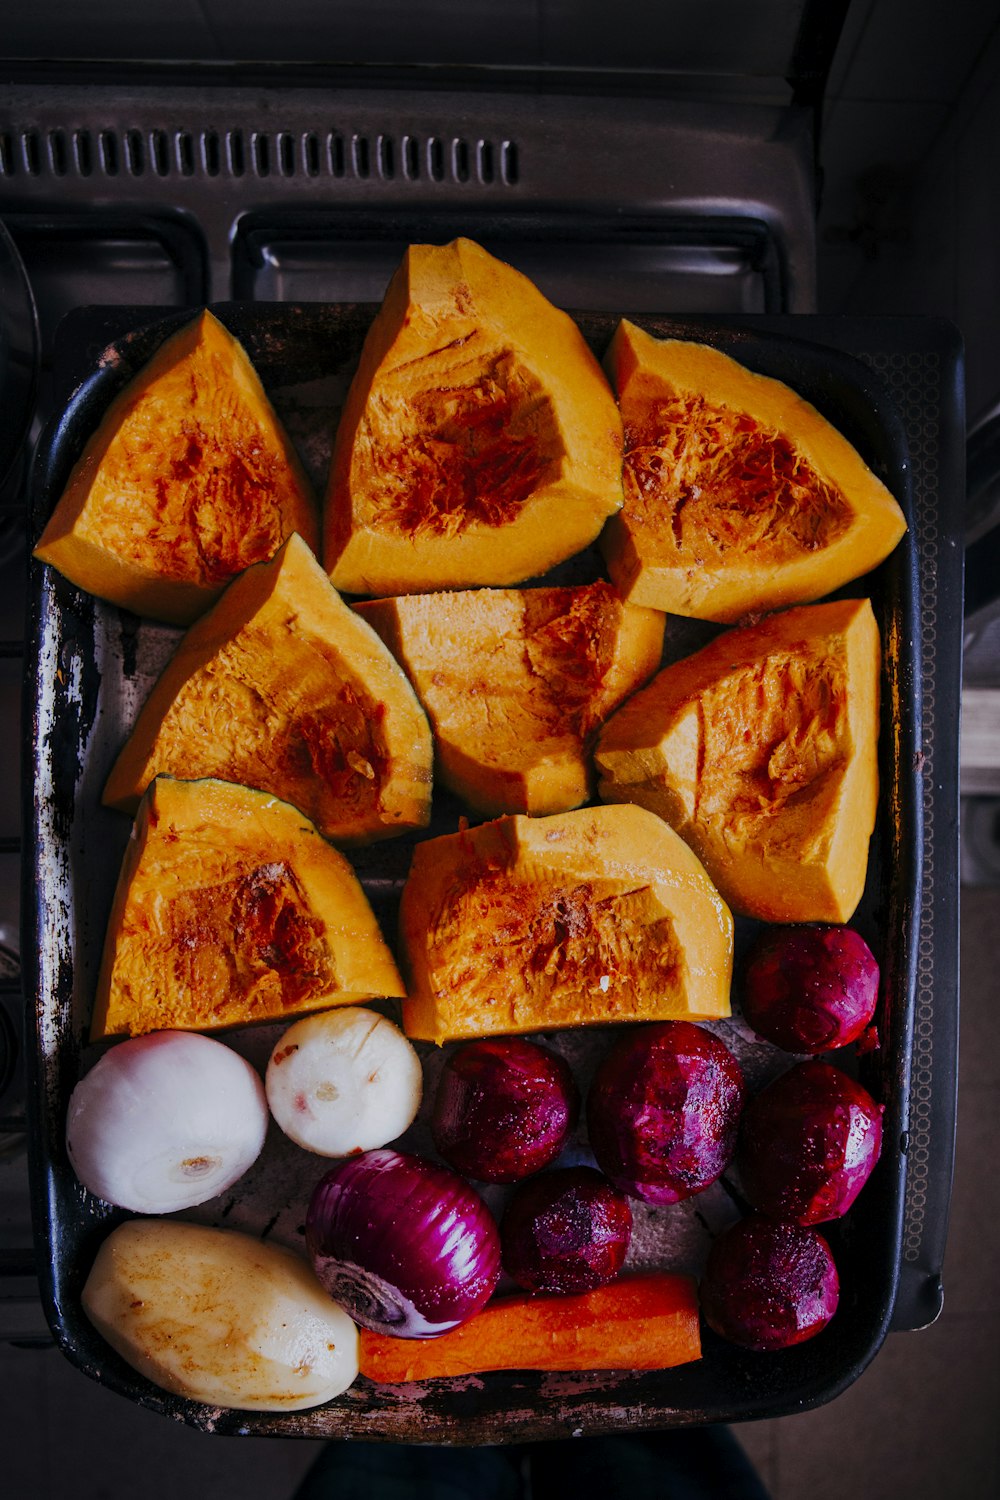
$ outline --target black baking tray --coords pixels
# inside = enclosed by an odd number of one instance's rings
[[[33,1204],[42,1297],[54,1338],[77,1367],[125,1397],[200,1428],[220,1432],[477,1444],[774,1417],[823,1404],[852,1383],[878,1351],[891,1325],[902,1260],[914,1007],[923,884],[924,758],[921,749],[920,583],[906,430],[885,381],[862,361],[806,336],[813,320],[746,319],[729,322],[637,316],[653,334],[706,341],[801,392],[842,430],[898,498],[912,525],[890,560],[842,593],[871,596],[882,634],[884,659],[880,748],[881,797],[865,895],[854,920],[881,960],[883,980],[877,1023],[881,1047],[856,1061],[858,1074],[885,1106],[883,1158],[848,1217],[828,1230],[842,1280],[841,1307],[829,1328],[809,1343],[767,1356],[743,1351],[705,1331],[702,1361],[664,1372],[568,1375],[510,1374],[380,1389],[361,1379],[337,1401],[311,1411],[276,1415],[209,1408],[165,1394],[127,1367],[92,1328],[81,1310],[80,1291],[99,1244],[123,1214],[85,1194],[68,1164],[63,1137],[68,1094],[91,1060],[86,1031],[104,927],[130,822],[100,805],[100,790],[122,736],[178,635],[89,597],[47,568],[31,564],[25,720],[32,736],[26,804],[25,942],[29,1010],[28,1097]],[[375,308],[369,305],[223,304],[212,309],[243,343],[314,476],[321,482],[338,408]],[[33,525],[37,536],[64,486],[72,465],[111,400],[167,337],[196,310],[84,309],[68,318],[57,341],[54,366],[67,398],[41,440],[33,483]],[[412,842],[404,838],[358,854],[355,863],[388,934]],[[238,1189],[196,1216],[292,1242],[300,1235],[304,1201],[267,1216],[241,1205]],[[666,655],[683,655],[719,628],[671,620]],[[576,319],[595,351],[603,353],[619,317],[580,313]],[[431,835],[452,829],[460,809],[436,795]],[[592,576],[601,566],[589,551],[559,576]],[[267,1059],[266,1029],[246,1041],[247,1056]],[[710,1239],[712,1210],[693,1207]],[[752,924],[739,924],[738,945],[752,935]]]

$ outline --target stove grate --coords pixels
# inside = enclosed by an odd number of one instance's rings
[[[145,178],[269,178],[345,179],[515,186],[519,178],[519,152],[516,140],[424,133],[323,130],[165,127],[153,125],[145,127],[96,128],[8,129],[0,131],[0,180],[25,176],[34,180]]]

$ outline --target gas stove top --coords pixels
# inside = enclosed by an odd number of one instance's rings
[[[637,91],[602,100],[567,88],[331,87],[308,79],[194,79],[150,69],[109,89],[102,80],[14,83],[0,103],[0,212],[26,264],[38,309],[43,359],[33,439],[58,406],[51,362],[56,330],[66,314],[82,307],[116,305],[161,310],[216,301],[377,302],[406,242],[468,234],[525,271],[558,305],[579,310],[692,314],[730,320],[770,318],[790,332],[838,345],[874,364],[895,386],[916,439],[922,561],[928,603],[925,702],[930,691],[929,811],[938,836],[925,901],[932,925],[923,938],[914,1067],[925,1091],[937,1077],[933,1119],[929,1093],[915,1095],[914,1138],[923,1154],[915,1178],[923,1197],[911,1217],[899,1326],[917,1326],[936,1315],[950,1173],[957,952],[957,712],[961,617],[960,496],[954,496],[960,438],[954,351],[940,332],[901,335],[865,322],[797,318],[815,312],[815,192],[811,111],[767,96],[708,101]],[[22,1034],[18,950],[20,868],[18,762],[28,730],[20,721],[29,470],[27,461],[5,498],[0,528],[0,724],[9,767],[0,790],[0,1004],[16,1050]],[[43,1337],[46,1326],[31,1293],[30,1205],[23,1147],[23,1075],[17,1067],[0,1098],[0,1338]],[[942,1207],[936,1220],[926,1192],[932,1178]]]

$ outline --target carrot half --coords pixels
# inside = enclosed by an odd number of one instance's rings
[[[651,1272],[625,1277],[599,1289],[579,1295],[515,1294],[497,1299],[479,1313],[444,1335],[428,1340],[407,1339],[360,1330],[360,1373],[379,1383],[398,1383],[502,1370],[580,1371],[662,1369],[701,1358],[698,1300],[694,1278],[677,1273]]]

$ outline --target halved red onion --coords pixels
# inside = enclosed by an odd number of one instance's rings
[[[410,1338],[434,1337],[456,1326],[484,1306],[496,1286],[501,1265],[498,1227],[483,1200],[463,1179],[449,1169],[418,1156],[381,1147],[345,1160],[322,1178],[312,1194],[306,1218],[306,1243],[316,1274],[331,1296],[348,1310],[357,1323],[372,1330]]]

